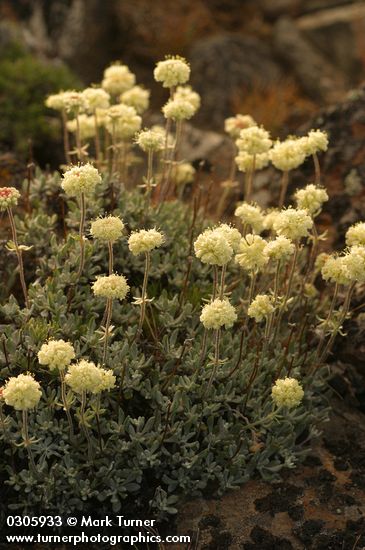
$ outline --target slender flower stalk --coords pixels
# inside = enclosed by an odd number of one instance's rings
[[[274,283],[274,288],[273,301],[274,311],[270,314],[268,322],[268,326],[267,339],[269,342],[271,339],[273,327],[275,316],[275,312],[277,304],[279,288],[279,280],[280,276],[281,260],[277,261]]]
[[[340,283],[336,282],[335,287],[330,306],[327,316],[323,324],[321,337],[317,347],[316,356],[316,360],[318,360],[322,352],[323,348],[324,341],[326,336],[326,331],[328,327],[333,314],[338,296],[339,290],[339,284]]]
[[[69,428],[70,441],[73,442],[74,438],[74,430],[73,423],[67,398],[67,395],[65,379],[65,373],[63,369],[62,368],[59,372],[60,376],[61,388],[61,397],[63,406],[67,417]]]
[[[252,193],[254,176],[256,168],[256,154],[253,154],[252,162],[252,166],[250,170],[248,171],[247,176],[245,194],[245,198],[244,196],[245,202],[249,203],[251,199],[251,195]]]
[[[316,185],[320,185],[321,181],[321,172],[320,165],[317,153],[315,151],[312,156],[314,164],[315,170],[315,183]]]
[[[97,111],[95,108],[93,113],[94,121],[95,134],[94,138],[95,148],[96,161],[96,165],[100,170],[102,161],[101,154],[101,146],[100,142],[99,125]]]
[[[80,425],[83,432],[87,441],[88,449],[88,460],[91,461],[93,460],[93,455],[92,442],[89,431],[87,423],[85,416],[86,404],[86,391],[84,390],[81,394],[80,418]]]
[[[64,150],[66,164],[71,164],[70,146],[68,129],[67,128],[67,117],[66,110],[63,108],[61,112],[62,116],[63,136]]]
[[[315,369],[318,369],[320,365],[322,365],[325,360],[330,352],[335,339],[342,325],[346,318],[350,308],[351,300],[356,283],[354,281],[348,288],[343,307],[341,313],[340,317],[326,345],[319,357],[318,362]]]
[[[152,189],[153,179],[153,150],[149,150],[148,153],[147,169],[146,186],[146,214],[148,215],[149,210],[150,206]]]
[[[108,345],[109,338],[110,326],[112,315],[113,300],[109,298],[108,300],[107,298],[106,311],[105,331],[104,340],[103,351],[102,364],[104,365],[106,364]]]
[[[147,302],[150,301],[147,296],[147,290],[148,280],[151,262],[150,253],[153,249],[160,247],[164,242],[165,238],[163,234],[155,229],[148,230],[142,230],[133,232],[130,236],[128,242],[129,248],[132,254],[136,256],[142,254],[145,256],[145,260],[144,275],[141,298],[135,298],[134,303],[141,306],[138,329],[138,333],[141,333],[145,319],[146,307]]]
[[[26,448],[29,460],[31,470],[35,473],[37,472],[36,464],[35,463],[33,453],[31,447],[31,440],[29,436],[29,429],[28,424],[29,420],[28,415],[28,411],[29,410],[25,409],[22,412],[22,434],[24,446]]]
[[[177,153],[180,141],[182,126],[182,120],[176,120],[176,129],[174,142],[170,152],[165,161],[166,168],[164,171],[164,177],[162,181],[160,193],[160,206],[165,200],[169,193],[172,171],[174,165],[177,160]]]
[[[288,186],[289,182],[289,171],[285,170],[282,174],[281,184],[279,202],[277,207],[282,208],[284,204]]]
[[[140,333],[142,329],[145,317],[147,298],[148,300],[147,293],[147,289],[150,266],[151,261],[150,258],[150,252],[145,252],[145,261],[144,276],[142,290],[140,315],[138,329]]]
[[[105,318],[105,331],[103,337],[103,354],[102,365],[106,363],[108,344],[110,333],[110,327],[112,312],[113,299],[123,300],[129,291],[129,286],[126,279],[123,275],[110,274],[109,276],[104,276],[97,278],[92,287],[94,295],[102,297],[107,299],[106,309],[104,315],[102,325],[103,326]]]
[[[276,326],[274,337],[276,339],[278,332],[280,328],[281,321],[284,313],[291,293],[294,277],[295,271],[297,264],[298,257],[299,251],[299,244],[297,240],[295,243],[295,249],[293,258],[290,270],[289,278],[285,294],[281,305],[278,314],[277,318],[275,322]]]
[[[4,435],[4,440],[8,442],[9,442],[10,447],[11,459],[13,470],[15,469],[14,450],[14,444],[10,436],[10,434],[7,427],[7,420],[4,414],[3,408],[2,397],[2,389],[0,389],[0,423],[2,431]]]
[[[109,240],[108,243],[108,249],[109,253],[108,262],[109,275],[112,275],[113,271],[114,262],[113,243],[113,242]]]
[[[30,304],[27,288],[25,280],[24,267],[23,263],[22,250],[19,245],[17,236],[17,232],[14,218],[12,208],[8,206],[7,210],[10,222],[12,234],[12,239],[14,244],[19,266],[19,273],[21,285],[25,301],[26,306],[29,310]]]
[[[214,344],[214,361],[212,370],[208,383],[206,390],[206,392],[208,392],[216,375],[217,371],[220,361],[219,354],[220,356],[220,350],[221,330],[219,329],[215,331]]]
[[[84,235],[86,215],[85,198],[84,193],[81,193],[80,200],[80,211],[81,215],[80,216],[79,231],[80,253],[80,259],[78,271],[77,275],[77,279],[79,279],[83,272],[85,261],[85,239]]]

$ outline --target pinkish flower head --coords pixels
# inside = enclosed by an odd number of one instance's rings
[[[18,190],[13,187],[0,187],[0,211],[6,210],[8,207],[15,206],[17,205],[20,194]]]

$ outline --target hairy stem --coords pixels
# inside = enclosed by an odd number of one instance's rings
[[[284,171],[282,175],[279,202],[278,206],[281,208],[283,207],[285,201],[289,180],[289,173],[288,171]]]
[[[148,279],[150,267],[150,252],[146,252],[145,257],[145,264],[144,277],[142,291],[142,295],[141,308],[139,324],[139,331],[143,330],[142,329],[145,317],[146,306],[147,294],[147,289]]]
[[[105,331],[103,349],[103,353],[102,364],[105,365],[107,356],[108,346],[109,335],[110,325],[112,314],[112,307],[113,303],[112,299],[108,298],[107,301],[107,310],[105,327]]]
[[[317,368],[325,361],[327,357],[330,352],[335,339],[342,325],[345,320],[349,310],[351,302],[352,295],[355,287],[356,282],[353,282],[348,289],[343,307],[340,318],[325,347],[320,356],[318,361]]]
[[[67,128],[67,117],[65,109],[63,109],[62,112],[62,116],[63,136],[64,151],[66,163],[69,164],[71,163],[70,149],[69,136]]]
[[[78,279],[80,278],[83,272],[85,260],[85,250],[84,233],[86,214],[85,201],[85,197],[84,193],[81,193],[80,200],[80,219],[79,230],[80,252],[80,260],[77,278]]]
[[[73,423],[69,407],[67,401],[66,387],[65,380],[65,374],[63,370],[60,370],[61,392],[61,396],[64,409],[65,410],[69,426],[69,429],[70,439],[72,443],[74,439],[74,432]]]
[[[108,249],[109,253],[108,264],[109,274],[110,276],[113,272],[114,260],[113,247],[113,243],[110,241],[108,241]]]
[[[92,448],[92,444],[91,439],[85,418],[86,398],[86,393],[84,390],[81,395],[80,421],[81,427],[87,441],[88,447],[88,460],[91,461],[93,457]]]
[[[247,183],[245,201],[250,203],[253,186],[253,182],[256,166],[256,156],[254,153],[253,158],[252,167],[249,172],[248,178],[247,179]]]
[[[34,459],[33,454],[31,447],[31,442],[29,437],[28,416],[28,410],[23,410],[22,413],[22,435],[25,448],[26,448],[29,460],[30,469],[36,474],[37,470]]]
[[[321,181],[321,173],[319,160],[316,152],[313,155],[313,159],[315,170],[315,183],[316,185],[320,185]]]
[[[97,111],[95,108],[94,113],[94,121],[95,135],[94,140],[95,146],[96,164],[98,168],[99,170],[101,166],[101,153],[100,140],[99,129]]]
[[[9,206],[7,210],[10,222],[12,234],[12,238],[14,243],[17,257],[18,261],[19,269],[20,280],[25,301],[26,306],[29,310],[30,305],[27,288],[25,280],[23,260],[22,251],[19,247],[15,222],[12,210]]]
[[[212,370],[210,378],[207,386],[206,391],[209,391],[210,388],[214,379],[218,368],[219,362],[220,341],[221,335],[221,330],[219,329],[215,331],[214,353],[214,361]]]

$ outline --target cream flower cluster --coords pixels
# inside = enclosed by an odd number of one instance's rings
[[[323,267],[327,260],[331,257],[330,254],[323,252],[319,254],[318,254],[316,258],[314,267],[316,272],[317,272],[321,271]]]
[[[35,408],[39,403],[41,396],[40,384],[29,374],[21,374],[16,377],[12,377],[7,381],[3,390],[3,397],[6,404],[13,407],[14,409],[23,411]]]
[[[265,250],[265,254],[271,259],[277,262],[280,261],[286,261],[294,253],[295,247],[293,243],[287,238],[283,236],[279,236],[273,240],[267,243]]]
[[[365,249],[363,246],[353,245],[345,255],[342,260],[345,273],[346,273],[350,281],[364,283],[365,281]]]
[[[191,118],[195,113],[196,110],[190,101],[184,98],[179,97],[175,98],[175,97],[167,102],[162,109],[164,116],[168,119],[172,119],[176,121],[187,120]]]
[[[185,59],[181,57],[177,56],[175,57],[167,58],[163,61],[158,62],[154,70],[154,77],[157,82],[162,82],[162,86],[166,88],[171,88],[179,85],[184,84],[189,80],[190,76],[190,69],[189,65]]]
[[[311,130],[306,137],[302,138],[303,140],[303,145],[306,156],[312,155],[320,151],[326,151],[328,148],[328,136],[326,132],[316,129],[318,130]]]
[[[308,184],[304,189],[300,189],[296,191],[295,196],[298,208],[306,210],[313,216],[318,215],[321,210],[322,206],[324,202],[328,201],[328,195],[326,190],[313,184]]]
[[[164,134],[158,131],[156,131],[152,130],[144,130],[138,133],[136,140],[137,145],[145,152],[151,151],[155,152],[160,150],[164,148],[165,138]]]
[[[201,315],[200,320],[206,329],[212,329],[217,330],[223,327],[228,328],[232,327],[237,318],[237,315],[234,307],[230,303],[227,299],[216,299],[211,302],[207,304],[203,307]]]
[[[349,246],[358,245],[365,246],[365,222],[358,222],[358,223],[352,226],[347,230],[346,235],[346,244]],[[0,192],[1,194],[1,189]]]
[[[232,259],[233,253],[233,249],[224,233],[218,229],[208,229],[201,233],[194,243],[194,249],[196,257],[206,264],[222,266],[227,264]]]
[[[79,130],[81,140],[86,140],[95,136],[95,121],[93,116],[89,116],[85,114],[79,114],[78,119],[74,119],[67,121],[67,130],[72,133],[76,133]]]
[[[123,221],[119,217],[113,216],[105,216],[97,219],[91,223],[91,227],[90,232],[93,237],[102,241],[106,241],[115,242],[122,236],[124,228],[125,227]]]
[[[50,340],[42,345],[38,353],[38,360],[41,365],[46,365],[49,369],[53,369],[64,370],[71,362],[75,357],[75,351],[72,344],[61,339],[59,340]]]
[[[300,209],[296,209],[289,207],[289,208],[281,211],[274,220],[273,227],[277,234],[285,237],[293,241],[300,239],[308,235],[309,230],[313,227],[313,221],[306,210]]]
[[[160,247],[164,243],[165,239],[164,234],[154,229],[149,230],[141,230],[133,232],[130,236],[128,241],[128,245],[131,252],[135,256],[140,254],[149,252],[156,248]]]
[[[284,172],[292,170],[300,166],[304,161],[306,155],[300,140],[288,138],[284,141],[275,143],[270,152],[270,159],[273,165],[279,170]]]
[[[259,233],[263,230],[263,226],[264,216],[260,208],[251,204],[244,202],[236,208],[235,212],[235,216],[239,218],[243,224],[249,225],[255,233]]]
[[[175,181],[178,186],[184,185],[188,183],[191,183],[194,179],[196,171],[194,167],[190,163],[186,162],[181,163],[177,164],[175,174]]]
[[[102,88],[111,95],[116,96],[128,90],[134,86],[136,80],[135,76],[126,65],[116,63],[105,69],[102,82]]]
[[[45,105],[49,108],[54,110],[61,111],[65,109],[65,99],[64,92],[58,92],[60,93],[50,95],[46,98]]]
[[[260,322],[267,318],[273,313],[274,309],[271,296],[262,294],[258,294],[248,307],[248,312],[249,317],[254,318],[256,322]]]
[[[273,230],[273,226],[275,221],[277,217],[280,213],[280,210],[274,208],[270,210],[264,215],[263,226],[264,229],[269,231]]]
[[[98,277],[92,285],[92,289],[95,296],[103,297],[109,299],[116,299],[123,300],[128,293],[130,288],[125,277],[123,275],[111,274],[112,275]]]
[[[321,269],[321,273],[324,280],[340,284],[348,285],[350,281],[343,262],[344,257],[332,255],[324,259],[324,263]]]
[[[16,188],[12,187],[0,187],[0,211],[3,211],[10,207],[15,206],[16,206],[20,197],[20,193],[19,192]]]
[[[224,223],[222,223],[215,228],[214,231],[223,235],[234,252],[238,251],[242,237],[241,233],[236,228]]]
[[[68,196],[79,196],[82,194],[88,195],[92,194],[96,186],[101,183],[101,175],[95,167],[89,163],[82,165],[73,166],[67,169],[63,176],[61,184],[62,188]]]
[[[245,152],[251,155],[256,155],[268,152],[271,147],[272,143],[269,132],[264,129],[264,128],[256,126],[251,126],[242,130],[241,130],[239,139],[236,142],[237,148],[241,151]]]
[[[304,396],[304,392],[301,385],[296,379],[287,377],[283,379],[278,379],[275,383],[272,389],[272,398],[274,402],[278,407],[282,407],[293,408],[298,406],[301,402]]]
[[[73,90],[63,92],[64,107],[67,112],[74,113],[80,113],[86,111],[88,108],[88,103],[82,92],[80,92]]]
[[[324,280],[334,282],[340,284],[347,285],[353,282],[365,283],[365,247],[358,245],[353,245],[344,255],[340,256],[332,255],[326,260],[321,270],[322,276]]]
[[[258,270],[263,267],[268,263],[268,257],[265,252],[267,242],[258,235],[248,234],[241,239],[239,249],[234,260],[244,269],[251,272]]]
[[[111,371],[98,367],[92,362],[84,360],[81,360],[77,363],[70,366],[65,377],[65,381],[75,393],[82,394],[83,392],[97,394],[103,391],[112,389],[115,385],[116,378]]]
[[[143,87],[137,85],[121,94],[120,101],[126,105],[133,107],[139,115],[148,109],[150,96],[150,91],[143,88]]]
[[[86,101],[87,105],[87,110],[93,114],[97,109],[107,109],[110,104],[110,95],[104,89],[100,88],[89,87],[83,90],[82,94]]]
[[[229,134],[231,138],[235,140],[239,137],[241,130],[254,126],[257,126],[257,124],[253,118],[249,115],[236,114],[236,116],[227,118],[224,125],[225,131]]]
[[[200,95],[191,88],[191,86],[178,86],[174,95],[174,99],[182,99],[190,102],[194,109],[194,114],[199,109],[201,104],[201,100]]]
[[[268,166],[270,159],[268,153],[260,153],[255,156],[255,163],[254,160],[254,156],[244,151],[240,151],[238,155],[235,157],[235,161],[239,170],[244,173],[248,172],[252,170],[255,164],[255,169],[260,170]]]
[[[111,106],[107,113],[108,119],[106,123],[106,127],[109,133],[123,140],[131,139],[141,128],[142,119],[137,113],[134,107],[122,104]]]

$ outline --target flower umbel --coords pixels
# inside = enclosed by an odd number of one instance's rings
[[[92,288],[94,295],[102,297],[109,299],[116,299],[123,300],[126,296],[130,288],[125,277],[122,275],[112,274],[108,276],[99,276],[93,284]]]
[[[61,339],[59,340],[50,340],[46,343],[42,345],[38,354],[38,360],[41,365],[46,365],[50,369],[55,369],[62,370],[66,368],[71,362],[75,357],[75,351],[72,344]]]
[[[132,233],[129,238],[128,242],[129,248],[133,255],[138,255],[142,253],[147,253],[154,249],[159,247],[163,244],[165,239],[163,234],[155,229],[148,230],[140,230]]]
[[[157,82],[162,82],[162,86],[166,88],[174,87],[180,84],[185,84],[189,80],[190,74],[190,69],[189,65],[185,59],[176,55],[175,57],[168,58],[163,61],[158,62],[154,71],[154,77]]]
[[[272,301],[272,297],[268,295],[258,294],[249,306],[247,312],[250,317],[254,318],[256,322],[260,322],[269,317],[274,310],[274,307]]]
[[[15,206],[16,206],[20,197],[20,193],[19,192],[16,188],[12,187],[0,187],[0,211],[3,211],[10,207]]]
[[[95,167],[89,163],[83,165],[73,166],[67,169],[63,176],[61,184],[62,188],[68,196],[79,196],[82,194],[88,195],[92,194],[96,186],[101,183],[101,175]]]
[[[301,385],[296,379],[287,377],[284,379],[278,379],[275,383],[272,389],[272,398],[274,402],[278,407],[282,407],[293,408],[298,406],[302,400],[304,396],[304,392]]]
[[[307,236],[309,231],[313,225],[313,221],[306,210],[300,209],[294,209],[290,207],[289,208],[280,212],[274,221],[273,228],[277,233],[277,234],[285,237],[293,241],[300,239]]]
[[[206,329],[213,329],[217,330],[223,327],[228,328],[232,327],[237,318],[237,315],[234,307],[230,303],[227,299],[216,299],[211,302],[207,304],[203,307],[201,315],[200,320]]]
[[[14,409],[23,411],[35,408],[39,403],[41,396],[40,384],[29,374],[21,374],[16,377],[12,377],[7,381],[3,390],[3,397],[6,404],[13,407]]]
[[[103,218],[99,218],[92,222],[90,232],[93,237],[102,241],[116,242],[122,235],[124,228],[124,224],[122,220],[118,217],[114,216],[108,216]]]

